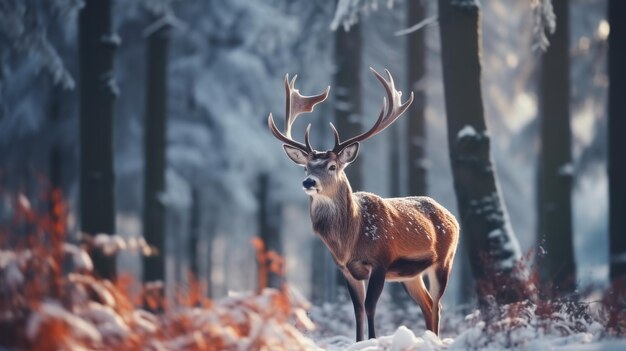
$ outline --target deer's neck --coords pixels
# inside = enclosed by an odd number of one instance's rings
[[[317,195],[311,196],[310,207],[310,213],[314,231],[320,236],[335,255],[337,259],[340,251],[351,243],[358,234],[360,227],[360,208],[357,201],[355,201],[350,185],[347,179],[344,175],[334,196]]]

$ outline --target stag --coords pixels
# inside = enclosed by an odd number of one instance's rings
[[[306,129],[304,143],[294,140],[291,135],[292,125],[300,114],[313,111],[315,106],[327,99],[330,87],[320,94],[313,96],[302,96],[295,87],[296,75],[291,81],[285,76],[286,104],[285,131],[281,132],[276,126],[271,112],[268,118],[268,125],[273,135],[283,143],[284,150],[289,158],[298,165],[304,167],[306,176],[302,184],[304,192],[310,197],[310,215],[314,232],[321,238],[331,253],[335,262],[345,277],[354,308],[356,323],[356,341],[364,340],[364,317],[367,316],[369,338],[375,338],[374,316],[377,302],[382,292],[385,280],[401,282],[409,295],[421,308],[428,329],[438,335],[441,307],[440,301],[447,284],[458,242],[459,226],[454,216],[442,206],[429,197],[419,196],[385,199],[369,192],[353,192],[344,170],[357,157],[360,143],[381,132],[399,118],[414,100],[412,92],[407,102],[401,103],[401,92],[396,90],[391,74],[386,70],[388,80],[370,68],[387,93],[381,111],[372,129],[341,142],[337,129],[330,123],[336,145],[330,151],[318,151],[312,148],[309,137],[311,124]],[[428,290],[424,281],[424,276],[428,277]]]

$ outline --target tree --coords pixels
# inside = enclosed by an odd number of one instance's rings
[[[335,59],[336,69],[334,77],[334,87],[335,95],[334,112],[337,130],[342,135],[358,135],[361,131],[361,80],[360,76],[362,55],[361,25],[357,22],[348,28],[344,26],[335,30]],[[361,161],[358,159],[346,169],[346,173],[354,190],[357,191],[362,190],[363,182]],[[336,269],[332,269],[336,276],[337,283],[341,285],[345,284],[343,276]]]
[[[342,135],[358,135],[361,131],[361,77],[360,79],[362,48],[361,27],[360,23],[356,23],[347,30],[345,27],[336,29],[335,34],[335,57],[336,69],[334,79],[334,87],[335,95],[334,112],[337,130]],[[354,190],[358,191],[362,189],[362,167],[358,158],[346,169],[346,173]]]
[[[120,41],[113,29],[111,16],[112,0],[86,1],[79,18],[80,68],[80,201],[82,232],[92,234],[102,233],[111,234],[115,232],[114,170],[113,165],[113,123],[114,103],[118,90],[114,77],[113,64],[115,50]],[[105,256],[99,251],[94,251],[93,256],[95,272],[102,277],[110,279],[115,278],[115,256]]]
[[[166,135],[167,113],[167,71],[169,38],[170,26],[165,16],[156,19],[148,34],[148,48],[146,53],[147,65],[147,86],[144,147],[145,160],[144,177],[144,198],[143,231],[146,242],[157,249],[158,255],[143,257],[143,281],[146,283],[165,280],[165,226],[166,208],[161,198],[166,189],[165,173],[166,169]]]
[[[499,303],[517,300],[525,296],[525,288],[523,282],[523,274],[518,274],[515,269],[521,255],[519,244],[512,230],[500,192],[490,153],[490,137],[487,130],[482,99],[481,87],[480,10],[476,0],[439,0],[439,20],[445,103],[447,117],[450,158],[462,231],[467,239],[467,247],[473,274],[479,296],[484,303],[486,294],[493,295]]]
[[[624,284],[626,280],[626,222],[622,216],[626,211],[626,165],[623,159],[623,151],[626,147],[626,139],[623,134],[626,130],[626,65],[626,24],[623,19],[623,15],[626,11],[626,2],[617,0],[610,0],[608,6],[608,18],[610,26],[610,31],[608,39],[609,48],[608,67],[609,80],[608,117],[609,148],[608,155],[609,200],[610,262],[610,278],[612,282]]]
[[[540,120],[541,150],[538,169],[538,217],[539,231],[538,236],[547,250],[547,254],[540,257],[541,276],[544,283],[548,283],[559,293],[574,292],[576,277],[572,231],[572,205],[571,201],[572,179],[570,116],[569,39],[569,2],[565,0],[553,0],[554,11],[558,21],[555,31],[550,41],[550,45],[542,56],[542,67],[540,81],[540,105],[541,113]]]
[[[198,249],[199,239],[201,232],[201,204],[200,191],[196,188],[191,188],[191,201],[189,234],[188,248],[189,258],[190,274],[192,274],[193,279],[197,279],[200,277],[199,272],[199,266]]]
[[[282,216],[280,204],[270,197],[269,193],[272,188],[270,185],[270,175],[264,172],[259,175],[258,180],[258,187],[257,200],[259,208],[258,211],[259,235],[264,245],[266,254],[272,252],[282,257],[283,252],[280,227],[281,229]],[[259,271],[267,272],[267,277],[259,277],[259,279],[266,279],[267,287],[276,288],[280,288],[283,282],[283,278],[280,273],[271,269],[271,262],[267,260],[258,264],[266,266]],[[267,259],[273,259],[269,255]]]
[[[407,34],[406,43],[406,57],[408,86],[407,92],[414,92],[414,101],[408,109],[406,118],[408,124],[406,142],[407,157],[406,161],[408,174],[407,181],[408,196],[421,196],[427,193],[426,176],[426,156],[425,103],[426,99],[424,85],[426,64],[424,28]],[[400,154],[398,138],[393,135],[391,139],[392,147],[391,157],[392,187],[391,196],[395,197],[402,196],[400,186],[400,167],[399,162]],[[426,15],[426,2],[421,0],[407,1],[407,26],[412,26],[424,20]],[[408,296],[400,284],[391,284],[390,290],[393,301],[401,304]],[[398,124],[391,126],[394,135],[397,136]]]
[[[424,80],[426,67],[425,42],[424,29],[413,32],[407,35],[407,66],[409,91],[414,92],[414,101],[409,108],[407,117],[408,123],[406,145],[407,150],[408,180],[408,194],[412,196],[424,195],[427,191],[426,176],[427,169],[425,160],[426,154],[425,145],[426,147],[425,109],[426,101]],[[421,1],[408,1],[408,25],[413,25],[425,19],[427,2]]]

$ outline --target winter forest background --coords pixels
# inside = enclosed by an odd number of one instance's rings
[[[267,128],[267,115],[272,111],[283,126],[284,74],[297,75],[300,92],[311,95],[331,86],[329,100],[294,125],[294,137],[301,140],[307,123],[313,123],[311,144],[329,148],[332,144],[331,121],[350,134],[373,125],[384,93],[367,68],[391,70],[399,90],[418,93],[417,106],[386,131],[362,144],[358,164],[349,174],[354,188],[384,196],[430,195],[460,218],[450,159],[438,4],[447,1],[392,0],[338,1],[310,0],[218,1],[180,0],[92,1],[96,0],[0,0],[0,196],[1,250],[8,250],[24,228],[15,225],[16,199],[46,213],[48,201],[42,194],[58,188],[67,207],[67,241],[78,245],[86,234],[116,234],[128,243],[142,237],[161,251],[159,257],[145,257],[103,236],[97,245],[114,247],[115,256],[92,255],[101,276],[130,274],[137,288],[146,274],[165,283],[167,299],[172,299],[179,287],[201,282],[203,294],[217,300],[257,289],[259,268],[253,238],[258,237],[285,259],[286,281],[313,302],[312,319],[318,324],[335,319],[327,306],[336,306],[347,326],[335,327],[352,339],[351,305],[329,253],[311,229],[308,198],[301,190],[302,170],[289,160]],[[611,287],[612,279],[626,276],[624,226],[609,227],[609,219],[624,213],[624,187],[611,189],[608,167],[611,146],[617,149],[624,141],[607,141],[609,130],[623,131],[624,107],[609,118],[609,33],[625,42],[622,13],[617,34],[608,18],[610,0],[481,1],[482,95],[493,163],[505,209],[502,231],[517,238],[527,262],[546,262],[542,280],[565,294],[597,296]],[[469,313],[478,300],[462,220],[461,246],[444,300],[444,313]],[[103,28],[102,47],[90,52],[78,44]],[[393,310],[395,289],[387,288],[379,310]],[[91,60],[111,67],[109,73],[97,75],[84,67]],[[424,75],[415,80],[414,57],[420,57]],[[416,316],[409,329],[423,331],[423,321]],[[474,1],[451,1],[452,5],[474,7]],[[100,175],[81,185],[81,174]],[[400,325],[389,322],[383,333],[391,333]],[[451,327],[442,334],[452,337],[459,331]],[[616,79],[624,80],[624,70],[615,69]],[[560,245],[551,257],[550,240]],[[422,118],[423,125],[410,124],[410,119]],[[98,89],[107,90],[107,98],[98,97]],[[81,153],[94,156],[81,164]],[[0,272],[7,271],[8,258],[0,266]],[[623,165],[609,169],[623,174]],[[550,274],[567,277],[555,282]],[[554,261],[567,263],[554,270]],[[573,252],[566,252],[571,239]]]

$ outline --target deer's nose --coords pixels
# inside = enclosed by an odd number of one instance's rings
[[[307,189],[315,186],[316,182],[316,181],[310,178],[306,178],[302,183],[303,187]]]

